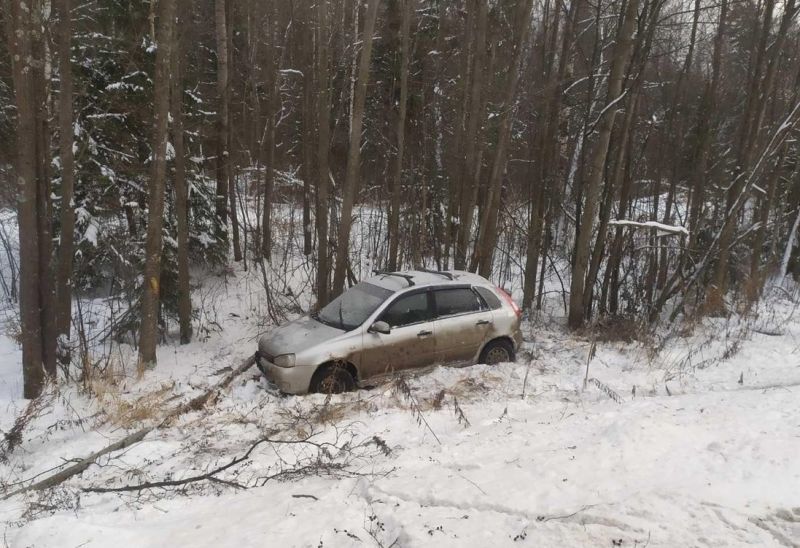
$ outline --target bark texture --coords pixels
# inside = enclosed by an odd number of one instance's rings
[[[162,239],[167,159],[166,161],[167,147],[170,88],[170,76],[169,71],[173,41],[173,34],[175,14],[175,0],[160,0],[159,17],[157,35],[156,71],[154,83],[155,102],[154,111],[152,158],[149,188],[149,205],[144,274],[144,284],[141,308],[141,323],[139,343],[138,371],[141,375],[145,369],[155,366],[157,361],[156,349],[159,338],[159,326],[160,290],[162,251]]]
[[[348,265],[349,245],[352,217],[352,211],[356,196],[360,168],[361,150],[361,135],[363,123],[367,88],[372,51],[373,37],[379,0],[369,0],[364,21],[364,27],[357,76],[354,90],[347,164],[345,179],[343,184],[341,212],[339,222],[333,283],[332,295],[336,296],[343,292]]]
[[[585,321],[586,297],[585,279],[589,262],[590,244],[594,227],[608,149],[615,118],[618,109],[625,77],[625,71],[633,49],[633,35],[637,16],[638,0],[628,0],[618,33],[611,64],[606,97],[606,105],[601,113],[598,125],[598,134],[589,167],[589,174],[584,189],[585,199],[575,247],[575,253],[570,290],[569,325],[573,328],[581,327]]]

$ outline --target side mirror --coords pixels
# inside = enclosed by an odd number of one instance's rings
[[[377,321],[369,328],[369,332],[375,333],[386,334],[390,334],[391,328],[387,322],[383,321]]]

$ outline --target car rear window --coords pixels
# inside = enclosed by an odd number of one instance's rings
[[[493,310],[501,309],[502,304],[500,300],[496,294],[490,289],[486,287],[477,286],[474,288],[483,299],[488,307]]]
[[[470,288],[449,288],[447,289],[439,289],[434,292],[437,314],[441,317],[480,311],[483,305],[474,291]]]
[[[386,310],[381,316],[381,320],[386,322],[392,327],[398,327],[428,321],[432,318],[428,304],[428,296],[426,292],[421,292],[400,297],[386,309]]]

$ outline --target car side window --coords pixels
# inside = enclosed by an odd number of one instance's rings
[[[428,296],[426,292],[421,292],[400,297],[387,308],[379,319],[387,323],[392,327],[401,327],[407,325],[428,321],[431,319],[431,315],[428,303]]]
[[[477,286],[474,288],[483,299],[488,307],[493,310],[496,310],[502,308],[502,304],[500,300],[490,289],[486,287]]]
[[[439,289],[434,292],[437,314],[439,317],[450,316],[480,311],[482,307],[482,303],[476,293],[470,288],[448,288],[446,289]]]

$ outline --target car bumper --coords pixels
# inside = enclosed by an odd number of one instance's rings
[[[266,378],[273,383],[283,392],[291,394],[304,394],[308,392],[314,368],[310,366],[296,366],[287,368],[278,366],[272,363],[257,351],[255,355],[255,362],[257,367]]]

